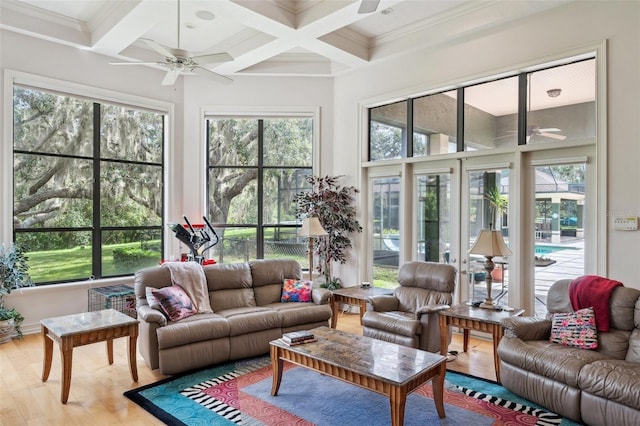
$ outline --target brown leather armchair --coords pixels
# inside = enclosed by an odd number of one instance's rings
[[[369,298],[373,309],[366,312],[363,317],[363,335],[370,337],[432,352],[440,352],[440,332],[438,311],[449,308],[452,301],[455,288],[456,272],[454,267],[450,265],[431,262],[413,261],[402,265],[399,271],[398,279],[400,286],[395,289],[393,295],[374,296]]]

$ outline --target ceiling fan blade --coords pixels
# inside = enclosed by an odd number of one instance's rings
[[[541,128],[536,130],[539,132],[560,132],[561,130],[562,129],[554,128]]]
[[[149,39],[141,38],[140,40],[144,42],[153,49],[157,52],[166,57],[174,59],[177,59],[175,55],[167,48],[154,41]]]
[[[565,140],[566,138],[567,137],[563,135],[559,135],[551,133],[543,132],[539,132],[538,135],[554,139],[559,140]]]
[[[223,84],[229,84],[234,81],[232,79],[222,75],[214,72],[206,68],[200,66],[196,66],[191,70],[198,74],[203,76],[217,81]]]
[[[119,65],[117,66],[123,65],[127,66],[128,65],[166,65],[166,63],[164,62],[111,62],[110,65]]]
[[[170,69],[166,74],[161,84],[161,85],[166,86],[173,85],[176,81],[180,74],[180,71],[176,69]]]
[[[366,14],[370,13],[375,12],[379,4],[380,0],[361,0],[361,2],[360,6],[358,10],[358,14]]]
[[[233,61],[234,59],[232,56],[225,52],[226,53],[219,53],[206,55],[196,56],[191,58],[194,62],[200,65],[206,64],[219,63]]]

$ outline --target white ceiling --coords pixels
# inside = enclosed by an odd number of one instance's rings
[[[224,75],[335,76],[397,55],[435,46],[566,4],[569,0],[524,1],[504,0],[382,0],[376,12],[367,15],[357,13],[361,0],[179,0],[92,0],[0,0],[0,28],[103,54],[109,57],[108,61],[154,61],[163,60],[139,38],[148,38],[168,47],[186,49],[193,56],[222,52],[232,54],[234,61],[206,66],[211,70]],[[180,17],[178,26],[178,5]]]

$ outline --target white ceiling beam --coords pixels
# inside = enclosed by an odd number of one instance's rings
[[[117,2],[117,7],[113,9],[110,15],[103,19],[99,25],[92,33],[92,49],[99,52],[116,54],[120,52],[137,40],[156,24],[160,20],[162,16],[175,11],[175,5],[170,2],[147,0],[134,0],[132,1]]]

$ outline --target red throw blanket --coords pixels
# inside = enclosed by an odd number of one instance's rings
[[[598,331],[608,332],[610,327],[609,320],[610,320],[609,301],[611,293],[615,287],[624,285],[621,282],[594,275],[587,275],[574,279],[569,286],[569,293],[572,306],[574,310],[593,307],[596,321],[596,327]]]

